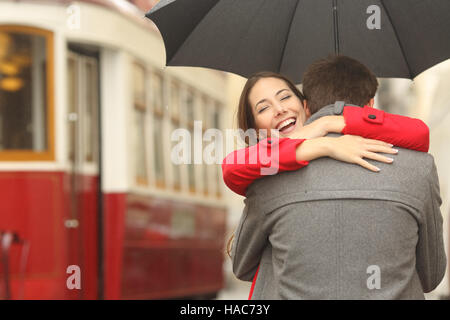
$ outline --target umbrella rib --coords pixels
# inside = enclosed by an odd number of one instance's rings
[[[333,0],[333,17],[334,35],[335,55],[339,55],[340,51],[339,46],[339,30],[338,11],[338,7],[337,0]]]
[[[282,50],[281,57],[279,65],[278,72],[282,71],[281,70],[282,64],[284,58],[285,52],[291,31],[292,26],[295,16],[300,0],[297,0],[297,2],[293,11],[293,14],[290,22],[288,31],[285,43]]]
[[[393,30],[399,46],[402,54],[405,60],[408,70],[410,78],[411,79],[413,79],[412,71],[410,67],[410,65],[408,61],[403,47],[398,36],[397,31],[394,24],[384,3],[384,0],[379,0],[384,10],[391,25]]]

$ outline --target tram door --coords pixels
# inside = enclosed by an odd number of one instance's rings
[[[67,140],[68,157],[70,165],[67,182],[69,191],[68,196],[69,209],[65,224],[69,241],[68,248],[68,264],[78,267],[81,277],[80,283],[81,288],[75,287],[68,291],[69,298],[76,299],[96,299],[98,287],[98,237],[97,228],[98,224],[99,178],[99,132],[98,128],[99,92],[98,78],[99,79],[98,56],[77,50],[70,49],[68,53],[68,68],[67,77],[68,81]],[[76,285],[75,277],[71,285]]]

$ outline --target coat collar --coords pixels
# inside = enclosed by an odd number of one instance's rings
[[[314,121],[322,117],[332,115],[339,115],[343,114],[344,106],[355,106],[357,105],[347,104],[343,101],[336,101],[334,104],[328,105],[322,108],[317,112],[310,117],[306,122],[305,125],[309,124]]]

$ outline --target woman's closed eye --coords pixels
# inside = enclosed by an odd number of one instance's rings
[[[262,113],[264,110],[268,108],[268,106],[265,106],[263,107],[258,110],[258,113]]]
[[[292,95],[287,95],[289,96],[286,96],[281,99],[282,101],[285,100],[289,99],[291,96]]]

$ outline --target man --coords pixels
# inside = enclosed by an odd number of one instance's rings
[[[392,165],[381,164],[381,173],[370,173],[360,167],[326,158],[316,160],[302,170],[282,173],[257,180],[248,189],[244,212],[235,235],[232,251],[233,270],[238,279],[251,281],[258,270],[257,277],[254,284],[253,299],[424,299],[424,293],[433,290],[441,281],[445,273],[446,261],[442,233],[442,217],[439,208],[441,204],[438,179],[433,157],[428,154],[401,148]],[[303,88],[308,107],[312,115],[308,123],[326,115],[341,114],[344,106],[343,100],[346,105],[372,105],[377,86],[376,78],[369,70],[358,62],[348,57],[338,56],[321,60],[311,65],[304,75]],[[365,116],[367,121],[382,122],[383,111],[366,107],[368,111]]]

